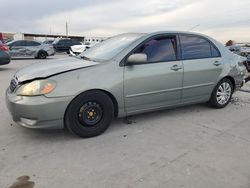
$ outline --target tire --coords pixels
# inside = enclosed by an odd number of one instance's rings
[[[43,51],[41,51],[39,52],[37,57],[39,58],[37,59],[46,59],[47,57],[47,53]]]
[[[112,101],[108,95],[103,92],[99,91],[90,91],[81,94],[71,101],[66,111],[64,119],[65,127],[71,132],[83,138],[87,138],[97,136],[104,132],[108,128],[112,121],[114,116],[114,106]]]
[[[212,93],[211,97],[209,101],[210,106],[211,106],[218,109],[223,108],[226,106],[227,106],[231,99],[233,92],[233,85],[231,81],[229,79],[225,78],[224,78],[217,84]]]

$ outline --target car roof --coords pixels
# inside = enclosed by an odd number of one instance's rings
[[[206,35],[200,33],[188,31],[180,31],[172,30],[174,31],[169,30],[171,31],[159,31],[147,33],[125,33],[116,35],[116,36],[123,35],[134,35],[140,37],[140,36],[143,37],[147,37],[164,34],[186,34],[199,36],[207,38],[213,41],[215,41],[214,39]]]

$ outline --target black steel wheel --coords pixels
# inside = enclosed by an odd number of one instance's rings
[[[114,116],[114,106],[112,101],[108,95],[103,92],[99,91],[90,91],[83,93],[76,97],[69,105],[67,109],[65,114],[64,121],[66,128],[77,135],[84,138],[93,137],[101,134],[108,128],[111,123]]]

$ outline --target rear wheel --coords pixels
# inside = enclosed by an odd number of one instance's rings
[[[209,102],[210,105],[215,108],[224,108],[230,101],[232,96],[233,90],[233,85],[231,81],[229,79],[225,78],[218,83],[214,89],[210,99]]]
[[[66,111],[65,116],[65,126],[72,132],[81,137],[85,138],[97,136],[104,132],[108,128],[112,121],[114,114],[114,107],[112,101],[109,96],[102,92],[98,91],[89,91],[78,96],[71,102]]]

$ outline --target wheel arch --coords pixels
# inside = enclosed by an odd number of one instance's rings
[[[73,98],[69,103],[65,111],[64,116],[65,118],[65,115],[69,105],[70,105],[71,101],[72,101],[77,97],[82,94],[88,92],[97,91],[102,92],[109,96],[112,101],[112,102],[114,106],[114,116],[117,117],[118,115],[118,103],[116,99],[112,93],[108,91],[101,89],[89,89],[91,90],[87,90],[80,93]]]
[[[105,90],[101,89],[94,89],[92,90],[87,90],[90,91],[99,91],[103,92],[108,95],[111,99],[113,103],[114,107],[114,116],[117,117],[118,115],[118,103],[116,99],[113,94]]]
[[[230,80],[233,85],[233,90],[234,92],[236,88],[236,84],[234,78],[231,76],[227,76],[223,77],[220,81],[223,79],[225,79],[225,78]]]
[[[39,50],[38,51],[36,57],[38,57],[40,53],[45,53],[47,57],[48,55],[48,54],[45,50],[41,49]]]

